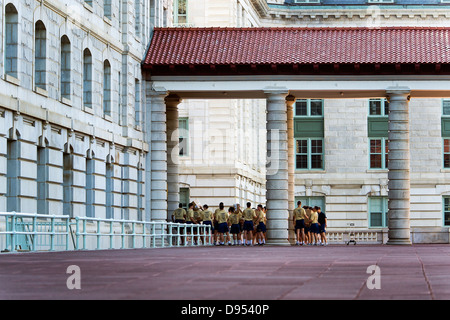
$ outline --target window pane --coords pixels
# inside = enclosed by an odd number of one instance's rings
[[[370,153],[373,154],[378,153],[376,154],[381,154],[382,150],[381,149],[381,140],[371,140],[370,143]]]
[[[295,115],[298,116],[307,116],[307,100],[297,100],[296,103],[296,111]]]
[[[450,139],[444,139],[444,153],[450,153]]]
[[[311,153],[313,154],[322,153],[322,140],[311,140]]]
[[[450,168],[450,154],[444,154],[444,168]]]
[[[372,154],[370,157],[370,167],[373,168],[382,168],[381,154]]]
[[[301,154],[307,154],[307,140],[297,140],[297,149],[296,153]]]
[[[307,159],[307,155],[297,155],[296,158],[296,168],[301,169],[306,169],[308,168]]]
[[[388,142],[389,141],[385,140],[385,168],[388,168],[388,150],[389,150],[388,146]]]
[[[322,169],[322,155],[312,155],[311,158],[311,168],[314,169]]]
[[[382,217],[383,217],[382,212],[371,212],[370,217],[370,226],[373,227],[381,227],[383,226]]]
[[[444,100],[443,101],[443,115],[450,115],[450,99],[446,99]]]
[[[323,101],[321,100],[311,100],[310,103],[311,112],[311,116],[322,116],[322,109]]]
[[[386,99],[384,102],[385,103],[384,107],[385,107],[384,113],[387,117],[389,114],[389,103]]]
[[[369,111],[370,115],[381,115],[381,100],[379,99],[370,99],[369,102]]]

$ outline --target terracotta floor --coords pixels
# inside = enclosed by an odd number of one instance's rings
[[[178,248],[38,253],[0,254],[0,299],[95,299],[198,300],[288,300],[311,299],[450,299],[450,245],[431,245],[397,246],[330,245],[326,247],[278,247],[274,246],[254,247],[218,247]],[[67,279],[72,275],[67,273],[67,268],[72,265],[79,266],[81,289],[68,290]],[[368,279],[372,274],[366,270],[371,265],[379,266],[379,281]],[[368,289],[368,282],[381,285],[380,289]]]

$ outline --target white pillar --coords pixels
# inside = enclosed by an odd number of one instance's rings
[[[296,207],[295,200],[295,155],[294,147],[295,149],[294,136],[294,114],[293,107],[296,101],[295,97],[291,95],[286,97],[287,115],[287,125],[288,147],[288,195],[289,215],[288,226],[289,224],[289,235],[295,239],[295,236],[293,226],[289,222],[292,221],[293,211]]]
[[[410,92],[409,88],[388,88],[386,92],[389,102],[389,140],[388,151],[389,161],[388,166],[389,170],[388,177],[388,185],[389,223],[388,240],[387,244],[411,244],[410,235],[410,154],[409,131],[409,102]]]
[[[179,119],[178,106],[181,102],[181,99],[175,95],[168,95],[165,99],[167,114],[167,164],[168,198],[168,209],[167,218],[169,219],[173,211],[177,209],[180,201],[179,188],[179,135],[178,131],[179,125]]]
[[[267,236],[269,244],[280,245],[289,245],[288,236],[288,220],[289,216],[288,193],[288,148],[287,125],[287,119],[286,96],[289,94],[287,89],[269,89],[265,91],[267,98],[267,157],[268,157],[266,178],[267,220]]]
[[[149,128],[151,133],[150,142],[150,155],[151,173],[150,197],[151,217],[151,221],[166,221],[167,217],[167,139],[166,116],[166,108],[165,99],[167,95],[167,91],[160,89],[154,89],[151,93],[151,107],[150,119],[147,119],[147,123],[151,122],[151,128]]]

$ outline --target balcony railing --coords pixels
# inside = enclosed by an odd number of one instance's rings
[[[4,252],[35,251],[95,250],[105,249],[153,248],[212,245],[211,226],[200,224],[183,224],[168,222],[149,222],[130,220],[104,219],[87,217],[77,217],[73,218],[63,215],[50,215],[9,212],[1,212],[0,217],[0,250]]]

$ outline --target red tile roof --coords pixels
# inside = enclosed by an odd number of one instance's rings
[[[158,70],[157,66],[172,66],[172,71],[183,66],[195,67],[200,66],[247,65],[252,66],[271,65],[296,65],[301,67],[305,65],[380,64],[450,64],[450,28],[383,27],[385,28],[155,28],[149,49],[143,63],[143,67]]]

